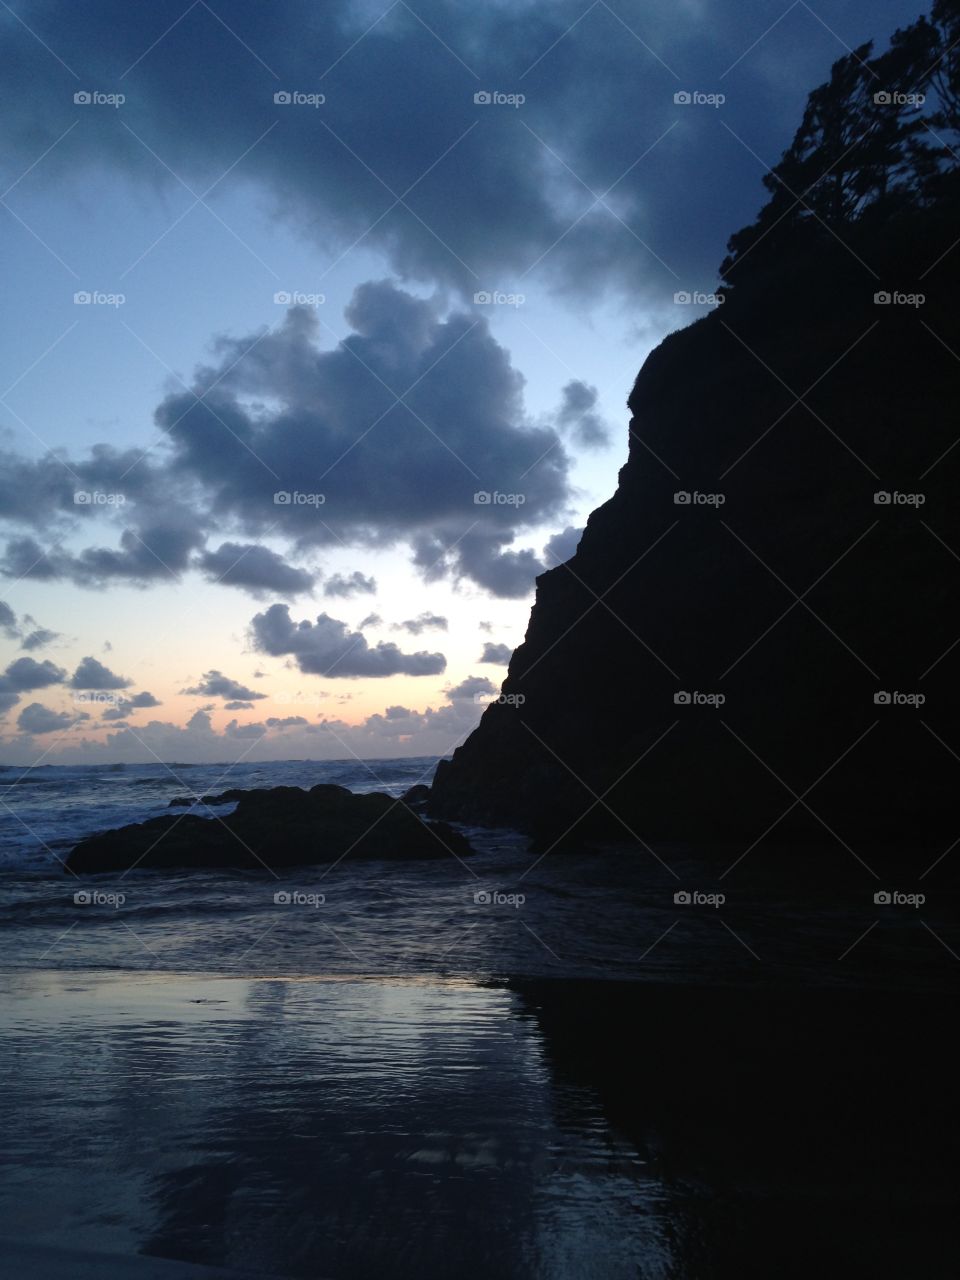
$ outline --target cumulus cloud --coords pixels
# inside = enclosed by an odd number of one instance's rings
[[[428,612],[423,612],[416,618],[405,620],[397,624],[393,624],[392,630],[402,630],[416,636],[420,635],[426,630],[435,630],[448,631],[448,621],[446,617]]]
[[[16,615],[10,606],[4,601],[0,601],[0,627],[8,638],[18,638],[20,634],[19,630],[16,624]]]
[[[610,433],[608,425],[596,410],[599,394],[597,388],[578,380],[572,380],[562,388],[562,402],[555,418],[562,432],[583,448],[605,448],[610,442]]]
[[[88,713],[69,714],[54,711],[36,702],[28,705],[20,713],[17,720],[18,727],[25,733],[33,735],[42,735],[69,728],[78,721],[89,719]]]
[[[562,531],[552,536],[544,549],[544,557],[547,567],[552,568],[564,563],[573,557],[577,549],[584,530],[569,525]]]
[[[125,701],[130,708],[152,708],[162,705],[160,701],[149,691],[142,691]]]
[[[513,651],[508,645],[485,642],[483,648],[482,654],[478,661],[483,664],[500,665],[505,665],[509,664]]]
[[[745,219],[737,187],[760,186],[756,154],[771,163],[789,139],[804,97],[842,46],[800,5],[771,32],[768,0],[710,0],[658,0],[632,7],[559,0],[552,4],[465,6],[453,0],[422,0],[414,7],[292,0],[275,9],[251,0],[231,0],[228,32],[202,4],[185,15],[182,0],[155,0],[146,12],[121,0],[87,0],[81,19],[71,0],[51,0],[30,10],[31,36],[10,18],[0,71],[8,91],[3,167],[19,174],[49,147],[39,180],[58,182],[71,172],[122,172],[128,182],[209,181],[244,156],[243,174],[272,197],[279,217],[332,251],[357,240],[391,260],[399,275],[453,284],[467,293],[520,280],[533,266],[555,287],[578,290],[615,288],[647,302],[706,278],[722,255],[725,233]],[[56,71],[49,49],[95,84],[114,85],[118,68],[136,64],[125,114],[150,147],[141,146],[103,110],[85,121],[67,147],[53,148],[69,117],[60,96],[35,92]],[[903,0],[876,0],[872,6],[835,6],[830,25],[847,47],[916,14]],[[274,108],[278,122],[266,145],[251,146],[271,120],[272,94],[279,81],[267,68],[282,69],[285,83],[314,86],[331,70],[322,128],[315,111]],[[711,88],[736,63],[723,116],[756,155],[728,135],[711,113],[675,106],[674,93],[696,82]],[[521,109],[474,105],[473,94],[486,83],[525,92]]]
[[[40,662],[28,657],[24,657],[15,660],[8,665],[0,679],[0,692],[25,692],[62,683],[66,678],[66,671],[48,660]]]
[[[79,690],[114,690],[129,687],[131,681],[111,671],[97,659],[88,655],[81,660],[70,681],[70,687]]]
[[[497,691],[496,687],[488,678],[471,676],[466,678],[459,684],[448,691],[447,696],[452,701],[460,699],[475,699],[478,695],[495,694]]]
[[[328,597],[345,598],[360,594],[375,594],[378,587],[374,578],[366,576],[359,571],[355,571],[349,575],[335,574],[324,584],[324,595]]]
[[[361,632],[351,632],[346,624],[322,612],[313,623],[307,619],[294,624],[287,606],[278,603],[252,618],[251,637],[256,650],[275,656],[293,656],[301,672],[337,678],[362,677],[382,677],[400,674],[420,676],[438,674],[446,668],[444,654],[423,652],[405,654],[393,643],[380,642],[372,647]]]
[[[256,700],[265,699],[268,695],[251,690],[214,668],[202,675],[201,681],[197,685],[183,689],[182,693],[196,696],[217,697],[233,702],[250,703]]]
[[[238,587],[259,598],[269,595],[294,596],[311,590],[315,581],[314,575],[303,569],[290,565],[276,552],[260,545],[224,542],[214,551],[204,552],[197,561],[208,581]]]
[[[21,648],[28,651],[34,651],[54,642],[60,638],[60,633],[46,628],[37,628],[25,634],[22,640]]]

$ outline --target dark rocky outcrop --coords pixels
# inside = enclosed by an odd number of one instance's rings
[[[105,832],[80,842],[67,857],[67,870],[77,873],[120,871],[132,868],[210,868],[260,870],[330,862],[342,857],[398,860],[463,856],[472,852],[466,838],[443,822],[424,822],[404,804],[381,792],[358,796],[337,785],[318,785],[307,791],[292,786],[236,793],[239,798],[236,811],[224,817],[164,816]]]
[[[234,788],[219,793],[196,796],[174,797],[168,802],[168,807],[191,807],[196,804],[205,805],[216,805],[237,802],[245,795],[252,794],[267,788],[246,790]]]
[[[703,840],[803,839],[858,849],[861,839],[944,845],[957,834],[960,685],[960,513],[957,502],[960,420],[960,250],[955,250],[958,204],[955,198],[863,230],[854,249],[834,238],[757,275],[706,318],[668,337],[647,359],[631,394],[630,450],[615,496],[592,514],[573,560],[541,576],[525,640],[512,657],[502,699],[487,709],[477,730],[436,773],[429,808],[437,816],[520,827],[538,834],[545,849],[572,827],[572,838]],[[922,305],[874,303],[879,289],[926,296]],[[723,503],[677,500],[677,494],[722,495]]]

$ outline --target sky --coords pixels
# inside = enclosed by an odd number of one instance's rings
[[[14,765],[447,755],[475,725],[524,635],[537,576],[572,555],[589,513],[611,495],[628,449],[626,398],[644,358],[665,335],[706,313],[729,235],[753,219],[765,197],[760,180],[790,143],[808,93],[848,49],[915,20],[923,6],[905,1],[559,0],[554,3],[354,0],[211,0],[15,0],[0,4],[0,82],[5,86],[0,161],[4,335],[0,361],[0,762]]]

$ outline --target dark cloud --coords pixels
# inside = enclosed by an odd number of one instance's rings
[[[43,647],[61,638],[60,633],[44,628],[38,628],[24,635],[21,645],[22,649],[32,651]]]
[[[263,546],[224,541],[217,550],[205,552],[198,558],[197,563],[209,581],[241,588],[259,599],[268,594],[286,596],[294,596],[311,590],[315,581],[314,575],[303,569],[290,565],[277,553]]]
[[[104,722],[118,721],[125,721],[129,713],[129,707],[123,703],[118,704],[118,705],[105,709],[101,717]]]
[[[40,662],[28,657],[23,657],[11,662],[0,677],[0,692],[24,692],[47,687],[62,683],[66,678],[67,672],[48,660]]]
[[[364,630],[370,628],[382,626],[383,622],[381,615],[374,613],[369,613],[359,624],[359,629]]]
[[[16,615],[10,606],[4,601],[0,601],[0,629],[2,629],[8,638],[19,638],[20,632],[16,624]]]
[[[151,708],[163,705],[150,691],[143,691],[129,698],[124,700],[130,708]]]
[[[328,597],[345,598],[360,594],[375,594],[378,587],[374,578],[366,576],[357,570],[349,575],[335,574],[324,584],[324,595]]]
[[[604,448],[610,444],[610,433],[608,425],[596,410],[599,394],[597,388],[578,380],[573,380],[562,388],[562,404],[556,415],[556,421],[562,432],[583,448]]]
[[[265,721],[267,727],[273,729],[281,729],[297,728],[307,726],[309,723],[305,717],[299,716],[289,716],[284,718],[270,717]]]
[[[529,422],[523,407],[522,380],[483,319],[457,312],[443,320],[439,305],[382,282],[358,286],[346,315],[355,331],[330,351],[319,347],[319,320],[307,307],[292,307],[278,331],[219,342],[217,363],[197,371],[197,394],[172,394],[158,407],[157,422],[168,434],[172,452],[170,471],[204,487],[211,518],[237,522],[251,535],[287,536],[300,548],[335,545],[374,546],[408,542],[425,577],[464,576],[507,596],[526,593],[538,568],[532,553],[508,550],[517,535],[557,515],[569,501],[568,460],[555,431]],[[328,595],[372,589],[363,575],[335,576],[327,585]],[[217,385],[201,402],[200,387]],[[304,491],[304,476],[311,476],[311,491]]]
[[[214,669],[204,673],[198,685],[181,690],[182,693],[196,696],[215,697],[222,698],[232,702],[241,702],[246,704],[266,698],[268,695],[250,690],[244,685],[226,676],[218,670]]]
[[[146,10],[122,0],[50,0],[29,10],[30,32],[5,12],[2,72],[8,106],[4,168],[19,173],[51,147],[35,183],[113,170],[143,184],[174,183],[173,173],[202,190],[243,156],[243,176],[271,195],[278,217],[315,238],[329,255],[356,242],[389,257],[400,274],[451,283],[467,292],[519,284],[533,265],[555,286],[580,289],[614,287],[642,297],[663,296],[711,277],[729,228],[744,224],[760,193],[761,162],[772,163],[789,140],[806,92],[845,49],[917,15],[911,0],[836,1],[823,23],[803,4],[772,15],[768,0],[658,0],[642,6],[559,0],[552,4],[464,6],[452,0],[378,6],[288,0],[281,8],[234,0],[221,23],[208,6],[156,0]],[[116,111],[71,106],[76,82],[50,52],[95,84],[124,86],[123,117],[146,145],[116,123]],[[278,85],[327,94],[320,109],[272,104]],[[725,91],[722,110],[674,104],[677,90]],[[524,93],[523,106],[476,105],[475,92]],[[52,147],[80,110],[87,113],[66,146]]]
[[[392,630],[402,630],[419,637],[425,630],[435,630],[448,631],[448,621],[446,617],[428,612],[424,612],[414,619],[409,619],[397,624],[393,624]]]
[[[82,658],[70,681],[70,687],[81,690],[112,690],[126,688],[131,684],[130,680],[114,673],[92,656]]]
[[[458,685],[447,691],[447,697],[452,701],[462,699],[475,699],[478,695],[495,694],[497,691],[496,687],[488,678],[471,676],[466,678]]]
[[[87,713],[70,714],[54,711],[38,703],[32,703],[25,707],[18,716],[17,725],[23,732],[33,735],[42,735],[69,728],[78,721],[90,719]]]
[[[514,651],[508,645],[485,642],[479,662],[483,664],[502,665],[508,665]]]
[[[293,655],[301,672],[337,678],[360,677],[382,677],[400,674],[420,676],[438,674],[446,668],[444,654],[423,652],[404,654],[395,644],[382,642],[372,647],[361,632],[351,632],[346,624],[323,613],[318,616],[315,623],[306,620],[294,624],[287,606],[277,603],[251,620],[251,635],[255,649],[276,656]]]
[[[583,529],[569,526],[562,531],[552,536],[547,543],[544,549],[544,558],[548,568],[553,568],[572,558],[576,551],[583,533]]]
[[[252,722],[243,724],[234,719],[227,724],[224,729],[224,736],[228,738],[246,740],[262,738],[267,733],[266,726],[261,722]]]
[[[234,700],[224,703],[224,709],[234,711],[244,709],[244,710],[253,708],[253,703],[248,701],[238,700]]]

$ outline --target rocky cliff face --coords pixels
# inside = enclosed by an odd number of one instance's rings
[[[933,843],[958,835],[954,797],[959,779],[960,523],[956,493],[960,444],[960,327],[957,322],[960,249],[933,264],[956,237],[956,208],[939,208],[879,229],[853,253],[839,242],[812,258],[786,262],[702,320],[668,337],[645,363],[630,397],[630,451],[613,498],[593,513],[574,559],[540,577],[526,638],[511,661],[503,692],[523,696],[521,705],[492,705],[469,740],[437,771],[430,806],[438,816],[523,827],[549,842],[593,837],[648,841],[803,836],[854,849],[864,839]],[[926,301],[875,303],[877,291],[924,295]]]

